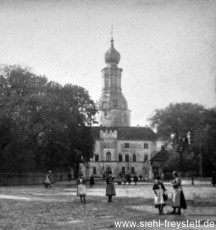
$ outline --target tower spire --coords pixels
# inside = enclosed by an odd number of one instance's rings
[[[111,44],[112,46],[114,42],[113,35],[113,25],[111,25]]]

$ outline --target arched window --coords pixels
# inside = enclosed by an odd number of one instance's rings
[[[129,162],[129,155],[127,153],[125,156],[125,161],[128,162]]]
[[[119,154],[119,162],[122,162],[122,154]]]
[[[111,161],[111,154],[112,153],[108,152],[106,154],[106,161]]]
[[[136,154],[133,154],[133,162],[136,162]]]
[[[117,100],[113,100],[113,107],[116,108],[118,107],[118,101]]]

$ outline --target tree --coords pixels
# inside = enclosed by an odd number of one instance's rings
[[[0,160],[1,170],[12,171],[46,170],[49,168],[55,169],[56,168],[69,166],[76,163],[67,161],[71,158],[71,154],[76,155],[75,149],[80,148],[82,155],[87,159],[92,156],[94,143],[91,133],[87,127],[94,123],[94,116],[97,111],[94,103],[90,98],[87,91],[81,87],[68,84],[64,86],[54,82],[50,82],[43,76],[37,76],[28,69],[17,66],[3,66],[0,70],[0,130],[2,134],[0,137]]]
[[[203,170],[207,171],[212,169],[214,167],[213,160],[210,167],[209,160],[214,159],[216,155],[215,150],[216,144],[216,120],[215,111],[207,109],[203,106],[198,104],[186,103],[178,103],[176,104],[171,104],[164,109],[156,110],[155,114],[149,119],[153,128],[157,130],[157,136],[163,140],[169,142],[171,141],[171,134],[174,134],[174,138],[172,142],[174,146],[174,151],[178,152],[180,157],[179,162],[179,166],[182,171],[196,170],[200,169],[200,176]],[[187,134],[189,131],[191,135],[189,140]]]
[[[204,116],[203,116],[206,110],[205,110],[204,106],[198,104],[186,103],[180,103],[172,104],[172,103],[164,109],[158,109],[156,110],[154,115],[150,118],[149,119],[151,123],[151,126],[155,129],[157,129],[157,135],[164,140],[166,140],[170,139],[170,134],[174,133],[176,137],[182,136],[183,138],[189,130],[192,133],[199,127],[203,120]]]

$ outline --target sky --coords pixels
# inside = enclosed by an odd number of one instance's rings
[[[0,64],[18,64],[32,68],[33,72],[46,76],[49,81],[55,81],[63,85],[68,83],[84,87],[94,101],[98,101],[102,91],[102,76],[101,71],[106,65],[104,61],[104,54],[110,48],[111,28],[113,24],[114,47],[120,52],[121,56],[119,67],[123,69],[122,76],[122,91],[128,102],[128,106],[131,111],[131,126],[143,126],[148,125],[148,118],[154,114],[155,109],[163,109],[171,103],[186,102],[199,103],[208,108],[216,106],[216,7],[216,0],[99,0],[40,0],[36,1],[26,0],[0,0]]]

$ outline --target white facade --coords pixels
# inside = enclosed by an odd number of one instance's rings
[[[106,172],[107,168],[111,169],[113,174],[117,176],[120,174],[126,174],[130,173],[132,175],[134,174],[141,175],[145,178],[151,178],[150,172],[151,168],[148,161],[151,157],[154,150],[155,152],[156,145],[153,140],[144,140],[143,138],[131,140],[129,139],[122,139],[121,134],[125,132],[123,127],[105,129],[101,127],[102,131],[98,126],[99,137],[95,141],[95,149],[94,156],[91,160],[88,165],[88,175],[102,176]],[[129,131],[132,136],[134,132],[138,130],[143,132],[147,131],[147,128],[127,127],[127,132]],[[118,131],[120,131],[120,135],[118,135]]]

